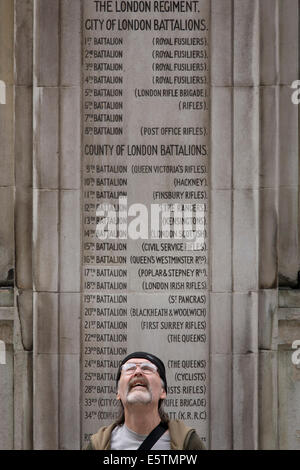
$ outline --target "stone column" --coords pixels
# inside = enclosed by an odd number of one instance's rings
[[[11,61],[11,67],[4,68],[7,59],[0,58],[0,79],[6,83],[8,105],[13,100],[13,64],[15,56],[15,182],[13,173],[12,118],[6,117],[6,126],[0,127],[4,167],[1,173],[2,208],[1,239],[5,241],[5,251],[1,252],[1,279],[7,279],[7,273],[13,266],[14,243],[13,230],[13,187],[15,183],[16,265],[16,286],[17,312],[14,325],[15,448],[57,449],[79,448],[79,389],[80,245],[80,75],[81,2],[76,0],[51,1],[47,0],[2,0],[1,5],[1,43],[12,46],[3,49]],[[13,22],[15,18],[15,49],[13,55]],[[12,107],[0,108],[1,113],[7,113]],[[0,329],[3,315],[7,318],[7,310],[0,318]],[[6,292],[5,302],[10,295]]]
[[[33,46],[33,23],[32,18],[33,4],[31,0],[20,1],[16,0],[15,5],[15,123],[14,131],[15,145],[15,165],[16,169],[15,186],[16,262],[16,292],[17,314],[15,326],[16,335],[15,350],[15,401],[14,405],[15,411],[15,449],[31,449],[33,445],[32,434],[32,421],[33,417],[32,398],[32,355],[33,343],[32,302],[32,155],[32,121],[33,117],[32,104],[32,68]]]
[[[5,96],[5,103],[0,103],[0,140],[1,144],[0,153],[0,229],[0,289],[12,287],[14,278],[14,223],[13,213],[14,195],[14,164],[13,113],[14,91],[13,66],[13,41],[14,19],[14,5],[12,0],[1,0],[0,5],[0,42],[6,47],[1,47],[0,56],[0,76],[2,92],[1,94],[4,99]],[[1,291],[1,295],[5,303],[13,304],[13,299],[8,292],[6,294]]]
[[[14,390],[13,378],[14,374],[13,347],[14,294],[13,290],[14,276],[14,167],[13,111],[14,95],[13,60],[14,4],[12,0],[0,0],[0,42],[2,46],[0,52],[0,71],[1,91],[0,114],[0,197],[0,336],[1,348],[6,349],[1,354],[2,359],[0,365],[0,448],[8,450],[13,448],[14,444],[13,412]]]
[[[33,24],[34,46],[33,73],[33,300],[34,360],[34,449],[66,449],[79,448],[79,404],[80,302],[80,80],[81,2],[77,0],[35,0],[34,5]]]
[[[298,77],[298,1],[212,0],[212,116],[211,125],[212,147],[211,268],[212,280],[211,325],[211,447],[218,449],[238,449],[277,448],[277,367],[276,318],[278,283],[282,286],[296,286],[299,261],[298,238],[298,108],[291,103],[290,83]]]
[[[298,286],[299,254],[299,239],[298,196],[299,190],[298,163],[299,155],[298,132],[299,123],[298,108],[291,101],[292,90],[291,83],[299,77],[299,2],[294,0],[286,2],[281,0],[274,2],[260,2],[261,29],[261,90],[260,111],[261,117],[260,146],[261,150],[260,169],[260,215],[259,312],[259,346],[260,350],[259,385],[259,447],[266,449],[280,448],[279,417],[280,402],[279,389],[289,389],[288,383],[283,383],[280,371],[278,344],[278,289],[294,288]],[[290,449],[295,447],[290,438]]]

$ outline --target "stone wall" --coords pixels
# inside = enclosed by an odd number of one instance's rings
[[[299,369],[290,361],[292,341],[300,339],[299,251],[298,193],[299,189],[299,108],[291,103],[291,83],[299,78],[299,0],[211,0],[211,171],[210,256],[211,278],[210,325],[210,448],[215,449],[254,449],[299,448]],[[80,249],[81,217],[80,193],[81,115],[81,26],[83,0],[0,0],[0,41],[7,46],[0,49],[0,80],[6,84],[6,105],[0,104],[0,339],[6,345],[6,364],[0,364],[0,449],[78,449],[80,445],[80,328],[81,306]]]
[[[278,287],[298,287],[297,273],[299,268],[298,173],[299,148],[298,143],[298,109],[291,101],[291,83],[299,76],[298,53],[299,49],[298,14],[298,2],[242,0],[234,1],[214,0],[212,4],[212,117],[211,121],[212,143],[212,197],[211,220],[212,245],[211,256],[212,278],[212,302],[211,317],[212,339],[211,378],[211,448],[274,448],[278,447],[277,378],[277,352],[276,331],[278,296]]]
[[[13,126],[14,117],[13,108],[14,93],[13,52],[14,43],[13,32],[13,21],[14,13],[13,2],[1,0],[0,5],[0,42],[7,47],[1,47],[0,56],[0,74],[2,85],[5,91],[0,108],[0,201],[0,339],[2,348],[5,349],[5,355],[0,364],[0,419],[1,423],[0,430],[0,447],[4,449],[12,449],[14,444],[14,395],[13,391],[14,381],[14,364],[13,331],[15,310],[14,309],[14,266],[15,262],[14,239],[14,149]]]

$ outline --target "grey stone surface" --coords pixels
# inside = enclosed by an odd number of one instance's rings
[[[249,449],[256,450],[258,447],[258,417],[257,413],[258,401],[258,358],[257,354],[233,355],[233,450],[245,450]]]
[[[279,111],[279,87],[273,86],[264,86],[260,88],[260,106],[259,110],[260,118],[260,159],[259,178],[260,188],[276,188],[278,184],[279,148],[279,140],[278,135],[280,114]]]
[[[279,140],[273,136],[278,135],[279,123],[279,91],[277,87],[262,87],[260,97],[260,111],[261,115],[260,144],[261,148],[260,169],[260,185],[263,189],[260,193],[260,212],[259,216],[260,224],[260,258],[264,260],[259,265],[259,284],[261,288],[273,288],[277,286],[278,268],[278,198],[279,196],[277,186],[278,186],[279,156]]]
[[[268,289],[262,290],[262,288],[259,292],[259,301],[258,332],[258,336],[259,348],[265,350],[277,349],[276,339],[278,335],[277,307],[278,303],[278,293],[277,289]]]
[[[233,93],[231,88],[227,87],[213,87],[211,94],[211,119],[214,124],[211,128],[211,184],[213,189],[230,189],[232,186],[232,152],[233,148],[232,123],[231,117],[233,112]]]
[[[8,320],[13,321],[14,319],[15,312],[15,308],[13,307],[0,307],[0,321],[3,320]]]
[[[58,234],[58,224],[59,220],[58,209],[58,191],[50,191],[34,190],[34,215],[33,248],[34,252],[33,261],[33,266],[34,288],[38,291],[48,291],[57,292],[58,286],[58,268],[59,264],[58,259],[58,245],[59,241]]]
[[[225,450],[232,449],[232,364],[232,358],[230,355],[220,354],[210,356],[210,417],[210,449],[215,450]]]
[[[13,130],[13,86],[6,86],[6,105],[0,105],[0,120],[1,124],[0,129],[0,140],[1,144],[0,155],[0,186],[8,186],[14,184],[14,159],[13,157],[14,153]],[[0,77],[1,80],[1,74]]]
[[[259,407],[258,411],[259,421],[259,449],[266,450],[274,450],[278,449],[278,404],[277,381],[277,353],[274,351],[261,351],[259,357],[259,390],[258,394],[259,398]]]
[[[35,47],[34,75],[37,85],[38,86],[57,86],[59,79],[59,0],[37,0],[35,3],[35,31],[34,29]]]
[[[290,319],[289,318],[283,319],[279,318],[278,323],[278,340],[277,338],[278,345],[287,345],[291,346],[292,343],[300,339],[300,312],[298,312],[298,318]]]
[[[6,345],[9,344],[13,344],[13,324],[12,320],[1,320],[0,328],[0,340],[2,340]]]
[[[234,57],[233,61],[234,75],[234,84],[237,86],[258,85],[259,81],[259,0],[239,0],[234,2],[234,32],[233,43]]]
[[[286,307],[291,308],[296,307],[300,307],[300,292],[299,288],[294,290],[279,290],[278,293],[278,306],[281,307]]]
[[[14,141],[15,147],[15,237],[15,249],[16,255],[15,268],[16,272],[15,281],[19,289],[32,289],[32,191],[33,177],[32,173],[33,133],[33,106],[32,102],[33,58],[33,0],[16,0],[15,5],[15,99],[14,105],[15,109]],[[22,340],[27,345],[32,343],[32,299],[29,304],[23,305],[25,318],[21,318],[27,322],[30,316],[28,327],[31,332],[27,329],[24,338],[19,336],[21,349],[23,347]],[[21,334],[20,327],[17,334]]]
[[[19,85],[31,85],[33,78],[33,0],[16,0],[15,3],[15,83]]]
[[[8,279],[9,275],[9,271],[14,268],[14,218],[13,213],[14,201],[14,197],[13,188],[9,187],[0,187],[0,280],[2,283]]]
[[[299,44],[298,33],[299,5],[297,0],[279,0],[279,33],[280,37],[279,56],[280,84],[290,85],[298,76],[298,53],[299,49],[296,44]]]
[[[241,354],[258,353],[258,296],[257,292],[239,293],[235,292],[233,295],[233,350],[234,354]]]
[[[232,191],[226,190],[215,190],[211,192],[211,239],[210,243],[211,283],[212,291],[219,292],[232,290]]]
[[[300,413],[299,415],[300,380],[299,347],[296,352],[293,342],[295,341],[299,342],[300,334],[300,309],[293,308],[291,309],[280,309],[278,348],[278,368],[277,372],[278,376],[278,439],[279,443],[278,448],[285,450],[289,449],[300,450],[299,436],[300,438]]]
[[[34,372],[33,389],[33,405],[34,409],[33,432],[33,441],[34,449],[39,450],[57,450],[59,447],[59,390],[58,379],[59,375],[58,368],[58,363],[59,359],[57,354],[35,354],[33,365]]]
[[[232,351],[232,293],[210,293],[210,351],[212,355],[222,354],[226,354],[230,355]]]
[[[300,371],[299,366],[295,366],[292,362],[291,358],[292,354],[292,350],[280,350],[278,357],[278,392],[279,396],[278,405],[279,408],[278,413],[279,448],[281,450],[285,450],[289,449],[298,450],[300,449],[299,435],[300,425]]]
[[[20,351],[15,353],[14,358],[14,450],[31,450],[33,447],[33,412],[32,403],[33,387],[32,352],[24,352]]]
[[[33,178],[32,173],[32,167],[33,163],[32,159],[33,145],[33,134],[32,136],[33,129],[32,88],[29,86],[15,86],[15,126],[14,130],[15,142],[15,164],[16,186],[32,187],[32,182]]]
[[[16,271],[16,284],[19,289],[32,289],[33,282],[32,277],[32,215],[33,209],[32,190],[29,186],[28,188],[20,186],[16,188],[15,197],[15,243],[16,263],[15,267]]]
[[[272,85],[278,83],[278,59],[277,54],[279,41],[278,18],[278,0],[263,0],[259,2],[260,42],[260,83],[263,85]]]
[[[234,192],[233,234],[233,279],[234,291],[241,292],[253,291],[257,290],[258,284],[258,191],[235,190]]]
[[[60,0],[60,26],[61,30],[60,43],[60,78],[62,86],[76,85],[80,85],[81,77],[81,4],[81,0]]]
[[[34,181],[33,183],[35,188],[52,189],[57,189],[59,186],[59,92],[57,88],[53,87],[34,88],[34,159],[33,163],[34,167]]]
[[[70,190],[68,191],[61,191],[60,195],[61,199],[60,204],[60,268],[59,272],[60,276],[60,288],[62,292],[67,291],[76,292],[80,292],[80,252],[80,221],[80,190]]]
[[[81,300],[80,293],[61,293],[59,299],[59,332],[60,336],[59,341],[59,347],[60,353],[65,355],[78,354],[80,353],[80,346],[81,306]],[[79,384],[77,384],[78,388],[79,390]]]
[[[299,268],[299,256],[298,252],[299,248],[298,239],[298,214],[299,210],[298,195],[298,187],[281,187],[279,193],[279,230],[278,255],[279,286],[283,286],[296,287],[297,283],[297,275]]]
[[[11,288],[7,288],[3,287],[1,288],[0,289],[0,307],[12,307],[14,304],[14,290],[11,286]]]
[[[291,100],[292,90],[289,86],[284,86],[280,88],[279,99],[279,152],[279,171],[280,181],[279,185],[283,187],[288,186],[298,186],[298,171],[299,167],[297,155],[298,155],[298,132],[299,134],[298,125],[298,107],[293,104]]]
[[[58,354],[59,334],[59,313],[58,308],[59,296],[55,293],[47,293],[42,292],[38,293],[34,293],[33,297],[34,307],[34,354]]]
[[[1,422],[0,431],[0,450],[9,450],[13,449],[14,441],[13,418],[13,378],[13,348],[11,344],[6,344],[6,364],[0,364],[0,424]],[[0,322],[0,338],[2,341],[2,322]]]
[[[7,85],[11,85],[13,82],[13,63],[14,65],[13,56],[13,35],[14,13],[14,3],[10,0],[2,0],[0,3],[0,44],[5,44],[5,47],[1,47],[0,54],[0,79],[4,81]]]
[[[80,450],[80,384],[80,354],[60,354],[60,384],[59,401],[60,405],[59,410],[59,448],[63,450]]]
[[[259,93],[259,89],[254,87],[235,87],[233,92],[234,100],[234,109],[233,113],[234,119],[234,146],[233,169],[233,183],[235,189],[257,189],[259,182]]]
[[[71,87],[67,88],[62,88],[60,92],[60,105],[61,125],[60,129],[61,139],[60,175],[59,175],[61,188],[66,189],[80,189],[80,180],[81,162],[80,158],[81,154],[81,143],[80,138],[81,134],[80,123],[80,88],[76,87]]]
[[[294,320],[299,321],[300,319],[300,309],[299,307],[285,308],[281,308],[283,307],[279,308],[278,307],[277,314],[278,321],[283,320],[289,320],[287,321]]]
[[[23,350],[28,351],[32,351],[33,345],[33,296],[31,290],[19,290],[17,297],[17,307],[16,307],[19,323],[20,321],[20,340]]]
[[[259,234],[260,238],[259,249],[259,287],[262,289],[272,289],[277,287],[278,279],[278,189],[264,189],[260,191],[259,201],[260,199],[259,216]]]
[[[213,86],[230,86],[232,83],[232,63],[233,59],[232,44],[232,9],[232,0],[211,0],[211,82]]]

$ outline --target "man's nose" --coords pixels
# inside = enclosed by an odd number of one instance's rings
[[[138,364],[137,363],[136,368],[134,372],[134,375],[139,375],[143,374],[143,370],[142,370],[140,365]]]

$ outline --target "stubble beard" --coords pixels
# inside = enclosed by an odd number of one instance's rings
[[[148,385],[146,386],[145,390],[140,390],[142,389],[136,390],[132,389],[130,385],[129,385],[127,390],[126,399],[127,403],[131,404],[140,403],[147,404],[151,402],[152,400],[152,394],[150,389]]]

